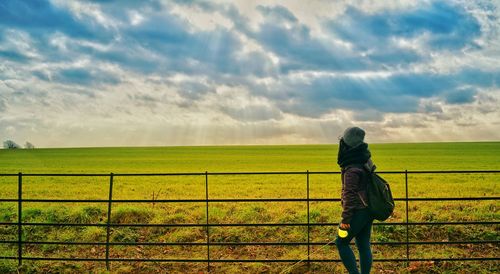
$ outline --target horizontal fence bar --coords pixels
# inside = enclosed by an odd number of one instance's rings
[[[201,172],[173,173],[114,173],[114,176],[186,176],[194,176],[217,175],[303,175],[307,174],[307,171],[272,171],[270,172]],[[414,171],[407,170],[408,174],[460,174],[491,173],[500,173],[500,170],[438,170],[434,171],[430,170]],[[23,173],[23,176],[55,176],[53,177],[65,176],[72,177],[70,176],[85,177],[105,177],[109,176],[109,173]],[[309,171],[309,174],[340,174],[340,171]],[[405,174],[406,171],[376,171],[380,174]],[[4,174],[0,174],[0,177],[5,176],[18,176],[18,173],[8,173]]]
[[[447,170],[435,171],[430,170],[424,171],[412,171],[408,170],[407,173],[410,174],[467,174],[488,173],[500,173],[500,170],[451,170],[445,171]],[[388,172],[382,171],[377,171],[377,173],[384,174],[404,174],[404,172],[394,171],[386,171]]]
[[[339,198],[312,198],[308,199],[304,198],[250,198],[246,199],[209,199],[208,202],[214,203],[227,202],[296,202],[338,202],[342,200]],[[494,200],[500,200],[500,196],[484,197],[451,197],[407,198],[394,198],[395,201],[471,201]],[[154,199],[156,200],[148,199],[120,199],[114,200],[113,198],[112,203],[203,203],[207,202],[207,199]],[[91,199],[87,200],[77,199],[22,199],[23,202],[42,203],[107,203],[110,201],[106,199]],[[18,202],[18,199],[0,199],[0,202]]]
[[[393,200],[400,201],[407,201],[405,200],[412,201],[470,201],[491,200],[500,200],[499,196],[486,196],[481,197],[432,197],[412,198],[407,198],[409,199],[401,198],[396,198]]]
[[[210,245],[221,246],[307,246],[308,242],[210,242]],[[110,242],[109,245],[120,246],[205,246],[206,242],[166,242],[168,243],[160,242]],[[411,245],[442,245],[459,244],[457,245],[466,244],[500,244],[500,240],[486,240],[482,241],[418,241],[408,242]],[[105,246],[106,242],[69,242],[47,241],[22,241],[21,244],[30,245],[86,245]],[[371,242],[372,245],[405,245],[406,242]],[[334,243],[324,242],[310,242],[309,245],[335,245]],[[0,241],[0,244],[17,244],[19,241]]]
[[[114,262],[155,262],[190,263],[208,263],[206,262],[215,263],[282,263],[315,262],[321,263],[322,262],[340,262],[340,259],[312,259],[308,260],[292,259],[217,259],[160,259],[148,258],[150,259],[132,258],[109,258],[109,261]],[[383,259],[373,259],[374,262],[403,262],[410,261],[414,262],[421,261],[493,261],[500,260],[500,257],[486,257],[482,258],[410,258],[409,260],[405,258]],[[23,260],[46,261],[84,261],[105,262],[107,259],[99,258],[71,258],[49,257],[23,257]],[[0,259],[16,259],[18,257],[6,256],[4,257],[0,257]]]
[[[496,225],[500,224],[500,221],[466,221],[462,222],[412,222],[408,223],[404,222],[384,222],[382,223],[376,222],[372,224],[376,226],[384,226],[399,225],[403,226],[410,225],[466,225],[473,224]],[[241,224],[235,223],[220,223],[222,224],[212,223],[207,226],[214,227],[221,227],[242,226],[240,227],[249,226],[308,226],[308,223],[245,223]],[[204,227],[208,225],[203,223],[197,224],[145,224],[141,223],[133,224],[129,224],[111,223],[110,227]],[[73,223],[30,223],[22,223],[23,226],[107,226],[106,223],[89,224]],[[340,223],[310,223],[309,226],[338,226]],[[7,223],[0,223],[0,225],[16,225],[19,223]]]
[[[109,173],[23,173],[23,176],[36,177],[92,177],[109,177]],[[129,173],[115,174],[114,172],[114,176],[152,176],[196,176],[205,175],[205,173]],[[12,174],[0,174],[0,177],[5,176],[12,176]]]

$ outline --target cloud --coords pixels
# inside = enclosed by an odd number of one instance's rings
[[[449,4],[448,2],[436,1],[426,4],[420,5],[415,8],[406,11],[390,10],[383,10],[373,13],[367,13],[354,7],[349,7],[341,17],[328,21],[327,25],[331,31],[343,39],[350,42],[360,50],[368,50],[375,46],[379,49],[387,43],[391,44],[391,38],[415,38],[426,35],[430,35],[425,40],[425,44],[432,49],[436,49],[457,50],[467,46],[477,47],[474,41],[481,33],[480,25],[476,18],[469,13],[461,6]]]
[[[250,51],[244,55],[240,55],[243,45],[240,38],[233,32],[227,29],[220,27],[212,31],[193,31],[188,28],[188,24],[175,16],[164,12],[151,14],[139,24],[127,27],[123,34],[127,44],[135,45],[139,49],[148,49],[153,55],[150,65],[155,72],[163,71],[167,72],[172,71],[193,74],[207,74],[214,77],[218,74],[239,75],[256,75],[261,76],[267,73],[270,61],[265,55],[256,51]],[[126,57],[122,60],[116,59],[117,63],[127,65],[128,60],[134,61],[142,56],[133,56],[134,49],[119,55]],[[131,66],[135,67],[136,63],[132,61]]]
[[[0,112],[4,112],[7,108],[5,101],[3,98],[0,98]]]
[[[134,102],[135,106],[140,107],[146,107],[153,111],[154,113],[154,109],[158,106],[159,100],[156,98],[148,94],[141,94],[135,93],[137,94],[129,94],[127,95],[130,100]]]
[[[468,89],[466,88],[467,89],[462,89],[454,90],[450,92],[446,92],[445,95],[445,101],[450,104],[459,104],[472,103],[474,100],[474,96],[476,95],[476,91],[472,89]]]
[[[481,26],[474,16],[465,11],[463,7],[445,2],[436,1],[418,6],[408,10],[380,10],[373,12],[366,12],[355,7],[348,7],[343,15],[325,22],[324,26],[332,34],[351,45],[355,51],[361,52],[368,62],[393,67],[406,67],[423,62],[429,61],[432,57],[428,54],[433,51],[458,51],[464,48],[478,49],[479,45],[474,41],[481,36]]]
[[[214,92],[215,88],[209,84],[198,81],[186,80],[181,82],[177,85],[177,86],[179,90],[179,95],[186,99],[195,100],[201,99],[203,95],[207,94],[209,92]]]
[[[418,73],[396,73],[384,76],[379,75],[364,77],[353,75],[328,75],[295,79],[290,77],[270,89],[267,96],[276,102],[279,107],[285,112],[307,117],[319,117],[337,109],[341,109],[365,112],[369,114],[382,113],[414,113],[419,111],[422,99],[443,97],[446,103],[455,104],[462,104],[474,102],[474,90],[462,88],[465,86],[472,85],[490,87],[495,87],[497,73],[477,70],[471,71],[465,70],[456,73],[448,74]],[[361,114],[357,116],[363,120],[368,119],[369,115]],[[380,120],[380,114],[373,116],[373,120]]]
[[[112,5],[108,3],[101,6],[102,11],[113,21],[122,22],[116,28],[118,39],[108,43],[102,48],[93,47],[86,44],[72,42],[70,50],[84,55],[117,65],[124,69],[143,74],[161,74],[180,73],[206,75],[216,78],[220,75],[247,75],[266,76],[272,69],[272,62],[264,53],[255,50],[243,51],[243,45],[240,36],[232,30],[219,26],[213,30],[199,30],[193,28],[188,20],[173,13],[173,7],[167,4],[163,5],[155,2],[152,7],[148,2],[142,2],[140,6],[135,2],[134,11],[136,15],[141,17],[141,21],[133,22],[122,19],[129,16],[122,5]]]
[[[10,60],[8,61],[21,62],[25,62],[29,60],[30,58],[26,56],[21,53],[16,51],[6,50],[0,50],[0,58]]]
[[[245,106],[222,106],[221,111],[225,113],[235,120],[245,122],[251,122],[271,120],[281,120],[283,117],[280,111],[275,108],[265,105],[247,105]]]
[[[295,23],[299,21],[298,20],[292,12],[291,12],[286,8],[282,6],[275,6],[271,7],[259,5],[257,8],[265,17],[269,17],[275,19],[282,20],[286,22],[291,22]]]
[[[106,71],[99,69],[91,67],[83,67],[79,68],[67,68],[48,72],[42,71],[37,71],[31,72],[34,76],[41,80],[57,83],[68,84],[73,84],[83,86],[91,86],[103,84],[107,84],[114,85],[118,84],[121,80],[116,76]]]
[[[180,6],[184,6],[195,7],[207,12],[213,12],[218,11],[223,8],[223,6],[215,3],[217,1],[213,1],[193,0],[173,0],[176,4]]]
[[[352,116],[353,120],[358,121],[369,121],[374,122],[372,121],[380,122],[384,121],[384,113],[376,110],[370,109],[362,109],[364,110],[360,110],[354,111]]]
[[[328,41],[324,41],[313,36],[309,27],[299,22],[289,10],[282,6],[271,7],[265,7],[259,6],[258,9],[264,17],[264,21],[260,23],[257,31],[252,31],[246,26],[244,32],[274,54],[279,58],[281,71],[284,73],[297,70],[335,70],[348,71],[365,69],[367,65],[360,56],[339,45],[333,45]]]
[[[414,117],[404,118],[399,117],[395,119],[390,119],[384,122],[384,127],[395,129],[407,127],[408,128],[426,128],[426,127],[425,123],[419,118],[419,119],[412,118]]]
[[[99,26],[86,24],[76,19],[71,13],[64,9],[58,7],[46,0],[28,1],[5,0],[0,3],[0,26],[7,28],[19,28],[30,33],[33,36],[43,36],[48,33],[57,32],[61,32],[71,37],[96,40],[109,39],[103,29],[97,27]]]
[[[492,70],[483,70],[482,68],[478,68],[466,67],[455,75],[457,80],[462,82],[481,87],[497,87],[500,82],[500,66]]]

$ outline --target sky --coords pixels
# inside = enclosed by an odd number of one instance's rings
[[[23,144],[28,141],[38,147],[150,146],[287,144],[335,144],[345,128],[355,126],[365,129],[367,143],[399,142],[500,141],[500,2],[472,0],[454,1],[402,1],[293,0],[281,1],[95,0],[91,1],[75,0],[1,0],[0,5],[0,138]]]

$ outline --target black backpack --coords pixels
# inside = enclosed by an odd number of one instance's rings
[[[375,166],[371,169],[365,166],[366,173],[368,174],[367,186],[368,208],[373,217],[377,220],[381,221],[385,221],[393,213],[395,205],[393,197],[388,183],[373,170],[375,170]]]

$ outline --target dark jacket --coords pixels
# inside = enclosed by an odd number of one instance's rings
[[[367,194],[366,192],[368,176],[367,171],[360,165],[354,165],[352,166],[348,166],[341,171],[342,185],[342,190],[341,201],[343,209],[342,214],[342,223],[349,224],[354,213],[354,209],[362,209],[367,207]],[[372,165],[371,160],[369,165]]]

